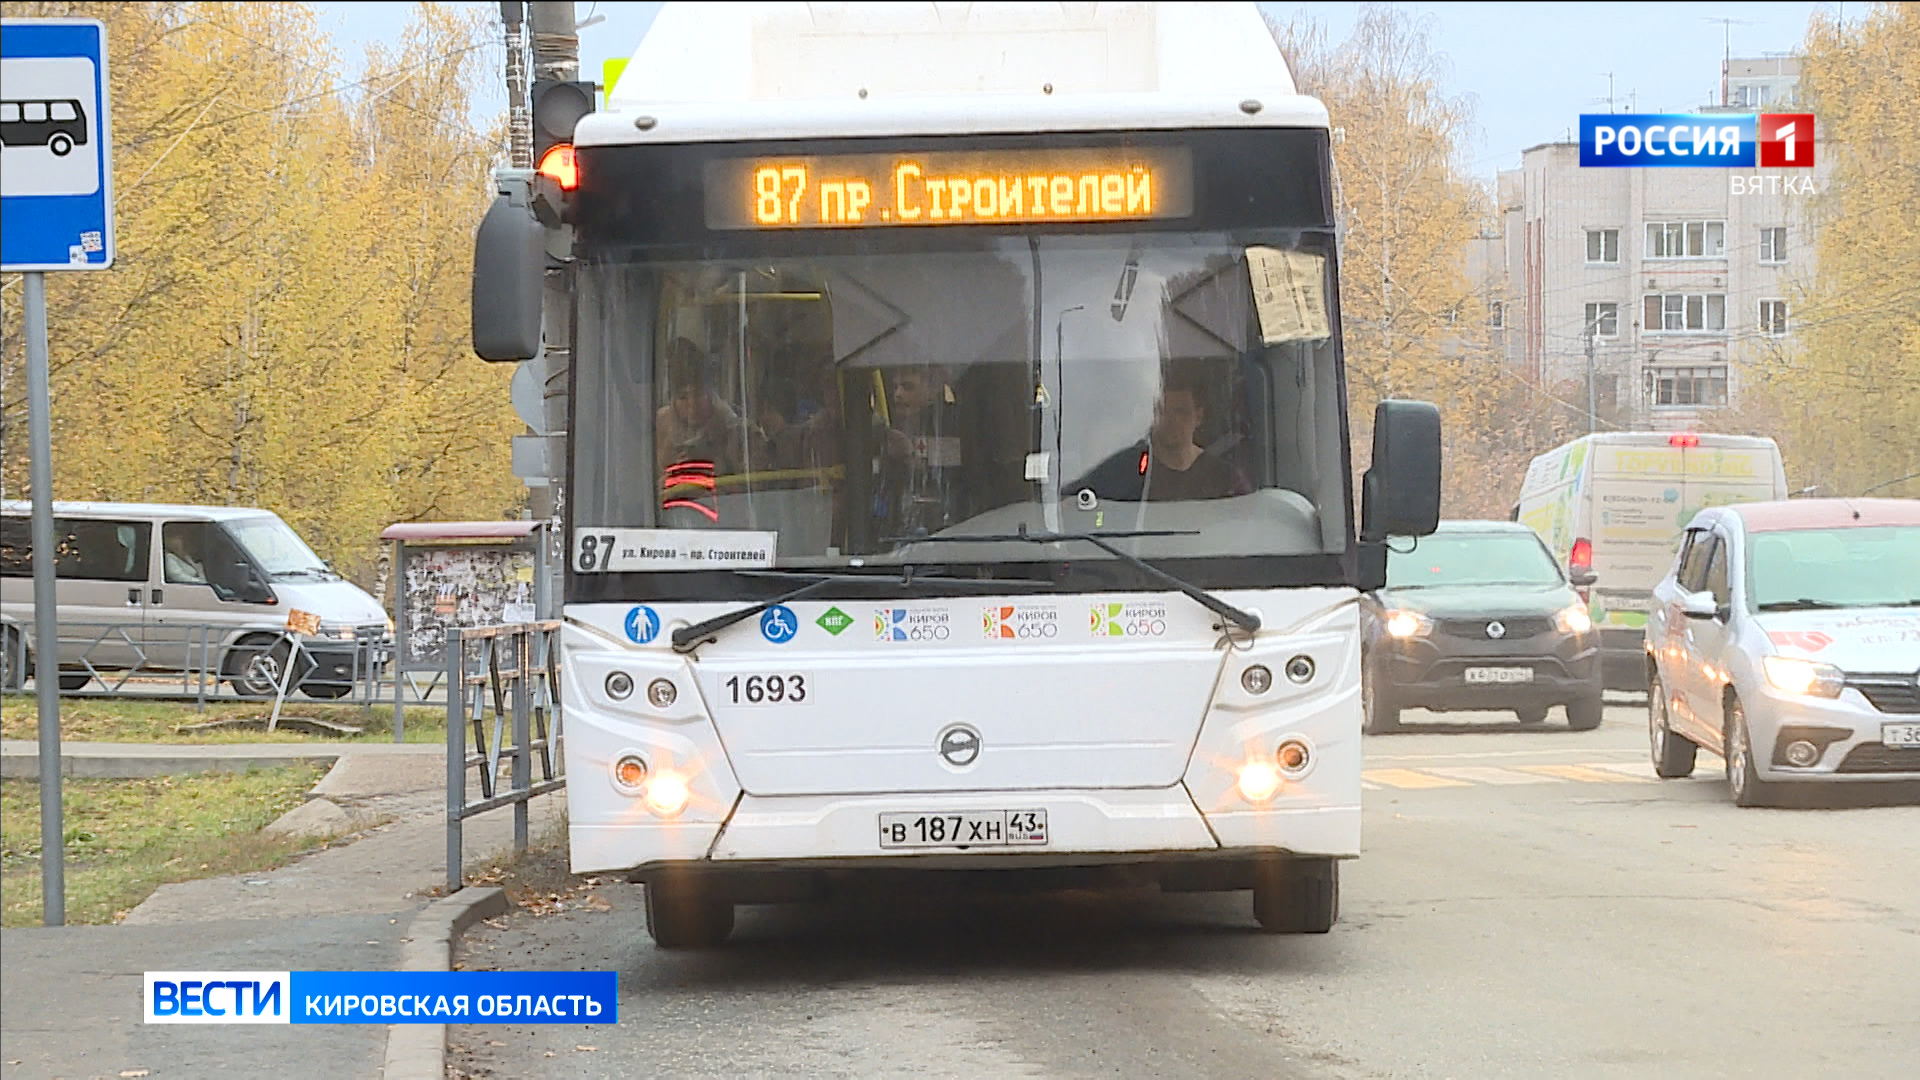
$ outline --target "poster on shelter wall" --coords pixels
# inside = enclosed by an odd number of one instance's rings
[[[499,625],[533,621],[535,557],[534,551],[493,546],[463,547],[408,547],[405,552],[402,595],[406,608],[405,662],[409,668],[444,665],[447,629]]]

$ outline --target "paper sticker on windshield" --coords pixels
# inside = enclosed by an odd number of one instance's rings
[[[1247,264],[1258,318],[1264,343],[1270,345],[1299,340],[1321,340],[1331,337],[1325,294],[1325,259],[1320,255],[1255,246],[1246,250]]]
[[[573,564],[577,572],[586,573],[772,567],[777,547],[777,532],[611,528],[578,527],[574,533]]]

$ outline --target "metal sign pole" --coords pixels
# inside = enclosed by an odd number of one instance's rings
[[[46,926],[64,926],[64,865],[60,727],[58,689],[59,640],[58,635],[52,498],[48,340],[44,273],[33,271],[24,273],[30,458],[32,563],[35,628],[35,679],[38,707],[38,743],[42,845],[43,919]]]
[[[0,67],[6,67],[6,97],[13,102],[58,102],[69,114],[45,134],[43,147],[9,141],[4,179],[0,181],[0,271],[24,274],[24,325],[27,343],[31,524],[41,817],[44,923],[50,926],[64,925],[64,867],[59,710],[59,648],[52,497],[51,431],[45,270],[106,270],[114,261],[109,59],[104,23],[86,18],[0,18]]]

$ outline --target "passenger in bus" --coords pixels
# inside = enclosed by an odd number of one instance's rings
[[[953,516],[952,480],[962,463],[954,392],[942,368],[930,366],[893,369],[887,375],[888,411],[879,488],[879,516],[905,533],[943,528]]]
[[[739,475],[751,465],[759,469],[771,465],[766,437],[755,424],[740,417],[718,393],[719,364],[686,338],[678,338],[666,349],[667,401],[656,413],[656,465],[665,472],[683,464],[710,465],[715,476]]]

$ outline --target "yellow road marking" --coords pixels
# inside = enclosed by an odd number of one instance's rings
[[[1471,786],[1465,782],[1428,774],[1409,769],[1394,769],[1366,770],[1362,772],[1363,779],[1397,788],[1416,789]]]
[[[1541,775],[1588,783],[1639,783],[1652,782],[1644,778],[1578,765],[1522,765],[1515,768]]]
[[[1652,780],[1657,778],[1650,763],[1645,761],[1630,763],[1605,763],[1592,765],[1591,767],[1646,780]]]
[[[1468,782],[1494,785],[1521,785],[1550,783],[1554,781],[1548,777],[1519,772],[1505,768],[1480,766],[1482,767],[1434,767],[1426,770],[1439,775]]]

